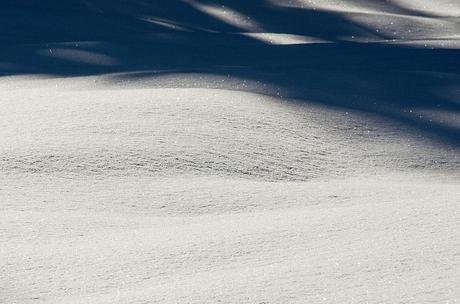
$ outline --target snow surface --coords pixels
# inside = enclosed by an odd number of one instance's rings
[[[455,1],[396,0],[390,1],[261,1],[260,12],[275,6],[282,12],[303,8],[313,14],[335,13],[369,30],[321,35],[299,31],[271,32],[257,15],[250,20],[252,5],[240,12],[227,1],[192,1],[179,2],[233,27],[194,33],[185,21],[145,16],[139,18],[178,32],[154,33],[134,46],[109,39],[65,39],[65,28],[47,41],[29,37],[18,28],[0,32],[5,41],[16,34],[25,41],[9,44],[0,53],[0,141],[0,303],[419,303],[460,303],[460,126],[459,105],[460,79],[456,62],[460,5]],[[62,15],[79,16],[84,7],[97,14],[129,4],[81,1],[82,8],[71,10],[59,9]],[[16,7],[12,1],[3,20],[14,17],[18,9],[38,15],[28,4]],[[216,47],[181,59],[181,42],[186,51]],[[212,54],[228,47],[227,42],[240,47],[212,58]],[[243,56],[254,47],[269,52]],[[127,63],[129,50],[140,56]],[[266,63],[282,55],[280,62]],[[374,58],[379,47],[385,50]]]

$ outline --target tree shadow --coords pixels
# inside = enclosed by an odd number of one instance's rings
[[[456,46],[449,48],[424,47],[423,42],[407,45],[390,41],[394,39],[412,40],[425,39],[436,40],[439,35],[436,29],[443,28],[447,36],[460,29],[460,22],[407,8],[397,1],[349,0],[348,4],[361,10],[332,10],[322,7],[278,4],[274,1],[262,0],[245,1],[241,0],[185,0],[181,1],[137,0],[76,0],[62,1],[4,0],[0,5],[0,75],[43,74],[62,76],[99,75],[107,73],[144,71],[144,73],[127,73],[124,78],[158,77],[157,71],[171,71],[175,73],[200,72],[219,75],[226,75],[263,82],[279,88],[285,96],[377,114],[406,124],[455,147],[460,147],[460,127],[438,117],[435,113],[448,113],[458,120],[460,109],[460,102],[454,91],[460,87],[460,51]],[[286,44],[271,41],[280,38],[302,39],[302,44],[296,41]],[[454,92],[447,94],[441,92],[450,89]]]

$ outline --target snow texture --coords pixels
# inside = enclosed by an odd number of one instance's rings
[[[0,303],[133,303],[460,303],[460,142],[459,3],[448,0],[336,1],[167,1],[44,1],[40,6],[32,1],[6,1],[0,5],[0,15],[6,26],[0,29],[0,271]]]

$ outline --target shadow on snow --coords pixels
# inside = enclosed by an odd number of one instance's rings
[[[427,18],[442,18],[406,8],[396,1],[390,2],[362,0],[347,1],[364,9],[377,9],[385,15],[384,20],[379,14],[335,11],[305,7],[280,6],[269,0],[237,1],[216,1],[194,0],[175,1],[79,0],[59,1],[7,0],[0,3],[0,75],[47,74],[62,76],[92,75],[121,72],[137,72],[124,74],[126,78],[157,77],[164,74],[157,71],[170,71],[176,73],[202,72],[207,74],[226,75],[263,82],[280,88],[284,96],[373,113],[404,123],[455,147],[460,147],[460,127],[430,118],[429,113],[448,113],[458,120],[460,107],[458,96],[460,85],[460,51],[456,49],[421,48],[394,43],[379,42],[402,37],[358,21],[369,15],[384,27],[386,18],[397,26],[409,29],[415,27],[406,20],[414,20],[416,25]],[[284,45],[268,43],[277,33],[311,40],[306,43],[297,43]],[[460,23],[454,23],[454,28],[460,29]],[[272,33],[262,40],[264,33]]]

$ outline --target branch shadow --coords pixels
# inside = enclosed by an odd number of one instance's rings
[[[460,126],[435,117],[437,113],[448,113],[458,120],[460,109],[460,102],[455,92],[460,86],[460,50],[456,48],[426,48],[417,44],[404,45],[389,40],[403,38],[416,40],[426,37],[436,41],[438,34],[431,35],[438,21],[449,26],[450,32],[460,29],[460,22],[407,8],[394,1],[349,0],[348,4],[360,7],[363,11],[353,12],[311,7],[279,5],[274,1],[262,0],[245,1],[239,0],[185,0],[181,1],[137,0],[76,0],[62,1],[4,0],[0,6],[0,75],[43,74],[68,77],[86,75],[127,72],[123,77],[133,79],[159,76],[158,71],[173,71],[177,73],[198,72],[235,77],[263,82],[280,88],[285,96],[327,105],[373,113],[405,124],[456,148],[460,148]],[[278,44],[269,42],[276,34],[296,36],[306,40],[302,43]],[[395,27],[416,33],[408,38],[394,33]],[[257,34],[270,33],[267,39],[261,39]],[[384,18],[375,12],[366,12],[371,9],[385,13]],[[367,21],[376,20],[377,27]],[[387,22],[395,24],[380,27]],[[444,89],[454,93],[443,94]]]

